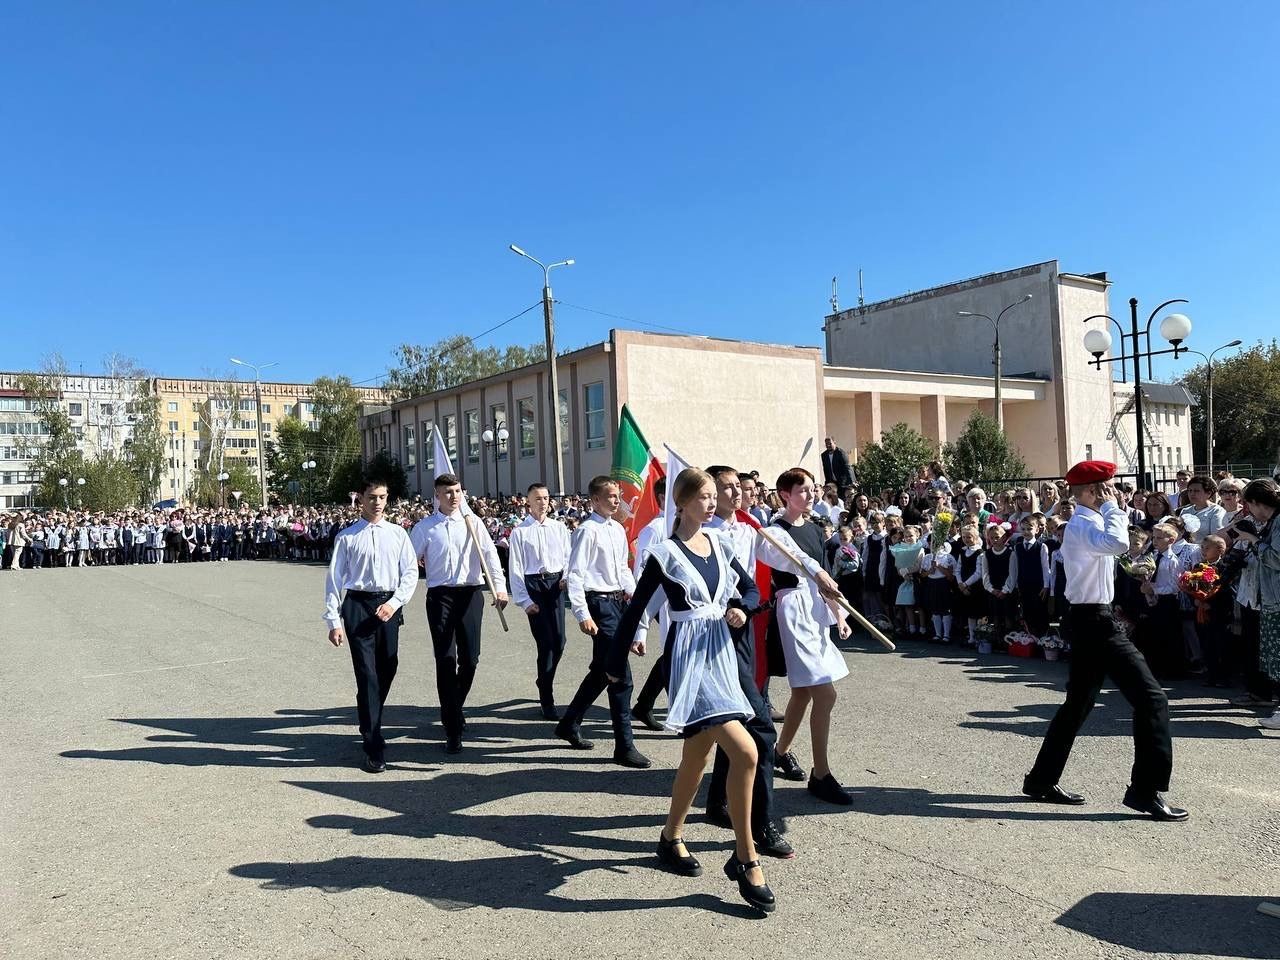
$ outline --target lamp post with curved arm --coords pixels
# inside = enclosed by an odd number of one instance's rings
[[[265,454],[263,432],[260,371],[278,363],[274,362],[257,365],[233,357],[229,360],[234,364],[252,368],[255,372],[255,394],[257,433],[257,461],[260,486],[261,506],[265,509],[268,505],[265,472]]]
[[[1214,435],[1213,402],[1213,357],[1221,350],[1241,346],[1242,342],[1239,338],[1213,349],[1208,355],[1200,351],[1188,350],[1187,352],[1195,354],[1204,358],[1206,362],[1206,438],[1207,472],[1211,475],[1214,467],[1214,452],[1215,448]]]
[[[1138,485],[1150,489],[1152,485],[1146,471],[1146,460],[1141,372],[1141,359],[1147,359],[1150,376],[1152,357],[1169,354],[1176,357],[1189,351],[1182,344],[1191,332],[1192,323],[1186,315],[1175,312],[1164,317],[1159,328],[1161,336],[1172,345],[1172,349],[1156,351],[1151,350],[1150,327],[1156,315],[1172,304],[1190,302],[1184,299],[1171,299],[1162,303],[1151,312],[1144,328],[1139,329],[1137,297],[1129,300],[1131,311],[1131,331],[1127,334],[1121,329],[1120,341],[1121,351],[1119,356],[1103,358],[1114,342],[1108,329],[1091,329],[1084,335],[1084,346],[1095,358],[1089,362],[1100,370],[1103,363],[1123,363],[1133,360]],[[1095,319],[1106,319],[1119,324],[1109,314],[1095,314],[1083,319],[1086,324]],[[1125,353],[1130,347],[1133,353]]]
[[[542,268],[544,275],[543,302],[544,312],[546,359],[548,367],[548,377],[549,411],[552,441],[552,459],[557,496],[563,495],[565,491],[563,470],[561,422],[559,412],[559,394],[554,335],[553,302],[549,276],[551,270],[557,267],[574,265],[575,260],[571,258],[556,263],[544,264],[516,245],[512,243],[508,248],[518,255],[530,260]]]
[[[987,315],[982,313],[968,311],[957,311],[957,316],[968,317],[978,317],[988,320],[993,326],[995,336],[993,350],[994,378],[994,400],[995,418],[999,429],[1003,432],[1004,424],[1002,405],[1002,355],[1000,339],[1000,323],[1005,313],[1014,307],[1033,299],[1033,295],[1029,293],[1019,299],[1005,306],[994,319]]]

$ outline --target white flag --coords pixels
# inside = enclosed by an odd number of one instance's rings
[[[664,501],[664,537],[670,536],[675,527],[677,520],[677,510],[674,498],[675,482],[681,471],[692,466],[668,446],[664,444],[667,453],[666,466],[666,487]]]
[[[435,466],[434,475],[436,477],[446,474],[455,474],[438,424],[433,424],[433,461]],[[464,490],[460,509],[463,515],[473,515]],[[435,505],[439,506],[438,499]]]

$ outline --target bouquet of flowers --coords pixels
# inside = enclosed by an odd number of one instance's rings
[[[1011,655],[1025,657],[1032,656],[1031,652],[1038,643],[1038,638],[1026,631],[1014,631],[1007,634],[1004,639]]]
[[[1066,645],[1064,640],[1060,636],[1055,633],[1049,633],[1042,637],[1038,638],[1039,645],[1046,650],[1060,650],[1064,649]]]
[[[951,528],[955,516],[949,511],[940,511],[933,518],[931,530],[931,546],[935,550],[948,543],[951,533]]]
[[[1197,623],[1204,624],[1208,622],[1208,607],[1203,603],[1214,596],[1222,586],[1222,579],[1213,565],[1201,562],[1195,565],[1192,569],[1185,571],[1179,576],[1178,585],[1181,590],[1191,596],[1196,601]]]
[[[889,548],[891,556],[899,573],[904,577],[918,570],[920,565],[920,561],[924,551],[924,543],[917,542],[892,544]]]
[[[1136,580],[1143,581],[1149,581],[1154,578],[1156,570],[1156,562],[1154,554],[1145,553],[1135,558],[1125,554],[1118,558],[1117,562],[1122,572]]]

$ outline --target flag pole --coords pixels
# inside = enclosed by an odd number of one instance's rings
[[[467,529],[469,540],[479,562],[484,581],[495,601],[494,606],[504,632],[510,632],[503,608],[497,605],[496,600],[497,593],[493,579],[473,528],[472,522],[473,516],[465,513],[463,519]]]

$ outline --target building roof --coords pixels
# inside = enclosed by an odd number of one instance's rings
[[[1010,279],[1037,275],[1045,266],[1056,265],[1055,259],[1008,270],[993,272],[964,280],[946,283],[934,287],[913,291],[880,301],[843,309],[827,316],[827,320],[845,316],[861,316],[888,308],[953,293],[966,289],[984,286]]]
[[[1191,395],[1184,386],[1180,384],[1147,383],[1142,386],[1144,399],[1154,402],[1175,405],[1193,406],[1195,402]]]

